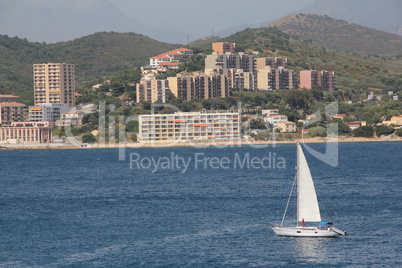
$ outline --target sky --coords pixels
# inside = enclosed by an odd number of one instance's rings
[[[156,28],[163,26],[170,26],[184,32],[205,36],[211,35],[213,29],[216,32],[235,26],[245,24],[257,24],[273,20],[296,12],[300,9],[313,2],[313,0],[231,0],[204,0],[200,1],[188,0],[153,0],[141,1],[119,0],[109,0],[118,8],[127,15],[138,20],[151,27]]]
[[[212,35],[212,31],[217,35],[230,28],[243,25],[252,26],[262,26],[278,18],[294,13],[314,1],[312,0],[203,0],[142,0],[8,0],[0,0],[0,33],[27,39],[31,41],[51,43],[70,40],[101,31],[109,31],[142,33],[159,40],[173,43],[168,36],[175,36],[177,43],[185,43],[184,39],[190,34],[192,40]]]

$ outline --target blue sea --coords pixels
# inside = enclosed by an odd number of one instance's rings
[[[402,142],[370,142],[366,143],[339,143],[338,165],[331,166],[305,151],[314,180],[323,220],[335,221],[336,227],[348,231],[351,235],[334,238],[296,238],[276,236],[271,228],[285,181],[289,176],[275,223],[280,222],[294,175],[295,144],[287,144],[258,148],[248,146],[219,148],[211,147],[139,148],[122,151],[115,149],[31,150],[0,151],[1,170],[0,187],[0,267],[222,267],[323,267],[401,267],[402,235],[399,231],[402,225]],[[291,198],[285,223],[294,221],[294,198]],[[327,144],[307,144],[314,150],[325,154]]]

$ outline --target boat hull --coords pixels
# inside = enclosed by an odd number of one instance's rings
[[[335,237],[341,235],[341,234],[335,232],[331,229],[321,229],[314,227],[272,227],[273,231],[279,236],[283,236],[302,237]]]

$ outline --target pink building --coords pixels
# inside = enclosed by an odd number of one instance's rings
[[[321,87],[321,90],[326,91],[330,91],[334,90],[334,86],[335,82],[334,73],[333,71],[328,71],[324,70],[320,71],[314,70],[303,70],[305,71],[300,71],[300,88],[313,89],[311,88],[318,87],[316,86]]]
[[[0,127],[0,143],[12,144],[29,143],[46,143],[51,142],[52,128],[49,124],[49,122],[13,122],[10,127]]]

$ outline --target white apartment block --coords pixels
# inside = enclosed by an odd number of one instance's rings
[[[46,104],[42,104],[34,106],[30,106],[29,109],[29,121],[34,122],[54,122],[61,119],[62,114],[66,112],[68,112],[76,108],[68,107],[66,104],[62,103],[44,103]]]
[[[63,103],[70,107],[75,106],[75,72],[73,64],[59,63],[45,63],[41,64],[33,64],[34,86],[34,98],[35,106],[44,103]]]
[[[142,142],[163,142],[186,141],[230,141],[236,141],[240,140],[240,116],[238,112],[222,111],[207,111],[205,110],[201,112],[190,112],[186,113],[178,112],[171,114],[139,115],[139,140]]]

